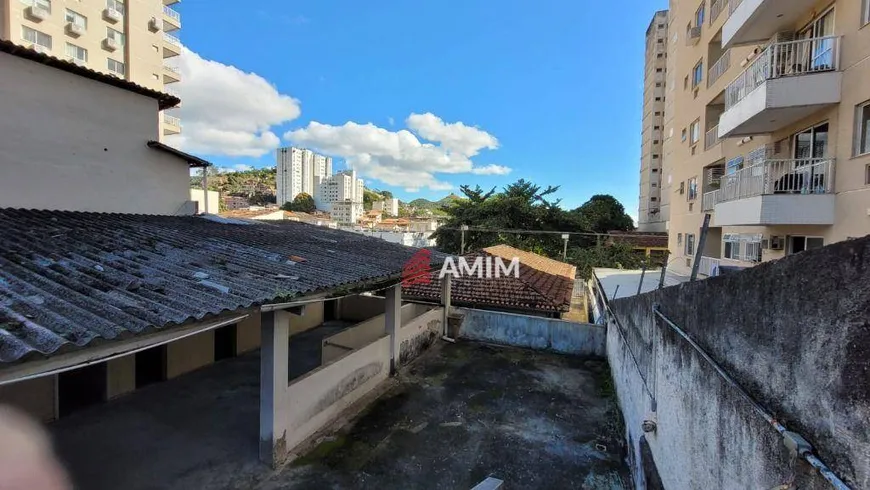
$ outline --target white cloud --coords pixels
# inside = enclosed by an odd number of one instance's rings
[[[280,138],[271,130],[273,126],[296,119],[300,114],[300,104],[298,100],[281,93],[263,77],[217,62],[205,59],[184,47],[178,66],[183,80],[175,85],[183,104],[176,112],[182,120],[183,128],[182,134],[168,138],[168,142],[190,152],[209,155],[261,157],[280,145]]]
[[[478,175],[506,175],[510,173],[512,169],[508,167],[494,164],[492,164],[482,167],[477,167],[472,169],[472,173]]]
[[[483,130],[460,123],[445,124],[440,118],[431,114],[412,114],[408,119],[408,126],[429,141],[421,141],[415,134],[408,130],[391,131],[374,125],[351,122],[336,126],[313,122],[306,127],[287,132],[283,137],[292,143],[311,148],[327,154],[344,158],[350,167],[355,168],[363,177],[376,179],[390,185],[402,187],[411,192],[424,188],[435,190],[450,190],[452,185],[437,178],[436,174],[451,174],[472,173],[480,175],[504,174],[510,172],[510,168],[494,165],[476,168],[470,158],[484,149],[494,149],[498,147],[497,139]]]

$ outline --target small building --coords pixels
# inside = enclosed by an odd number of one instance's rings
[[[668,233],[629,231],[610,231],[606,242],[608,245],[617,244],[625,244],[629,246],[638,253],[655,260],[664,258],[668,253]]]
[[[399,212],[399,200],[396,198],[390,198],[382,200],[373,202],[373,210],[382,211],[385,215],[392,216],[398,216]]]
[[[203,191],[202,189],[194,188],[190,188],[190,198],[196,205],[197,210],[196,213],[200,214],[204,213],[215,214],[219,212],[220,202],[220,193],[216,191]],[[207,203],[206,200],[206,194],[207,196]]]
[[[221,196],[221,199],[227,211],[231,211],[235,210],[246,209],[250,206],[250,202],[248,198],[243,196],[231,195]]]

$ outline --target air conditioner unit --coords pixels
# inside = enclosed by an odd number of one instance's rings
[[[102,44],[104,49],[111,51],[115,51],[118,47],[118,41],[113,38],[105,38]]]
[[[785,246],[785,236],[770,236],[770,250],[784,250]]]
[[[114,23],[122,21],[123,15],[118,10],[111,8],[106,8],[103,12],[103,16],[106,20]]]
[[[161,29],[161,24],[162,24],[157,18],[153,17],[149,20],[148,28],[153,32],[159,32]]]
[[[42,21],[47,19],[50,15],[49,11],[41,7],[35,5],[26,8],[25,11],[26,16],[31,19],[37,21]]]
[[[44,46],[37,44],[33,44],[29,46],[29,48],[39,53],[44,54],[48,54],[50,51],[50,49]]]
[[[84,34],[86,30],[84,26],[72,22],[66,23],[65,29],[66,33],[74,37],[78,37]]]
[[[68,56],[66,60],[70,62],[80,66],[86,66],[86,62],[74,57],[70,56]]]

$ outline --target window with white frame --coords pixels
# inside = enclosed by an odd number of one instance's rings
[[[863,0],[862,13],[862,25],[866,25],[866,24],[870,23],[870,0]]]
[[[125,35],[122,33],[110,27],[107,27],[107,38],[115,40],[119,46],[124,46],[125,42]]]
[[[698,177],[694,177],[688,180],[687,189],[688,189],[687,196],[687,201],[693,201],[697,199],[698,195]]]
[[[49,35],[26,26],[22,26],[22,37],[26,43],[35,44],[47,49],[52,49],[52,37]]]
[[[685,247],[685,256],[693,256],[695,253],[695,234],[686,234]]]
[[[65,18],[66,22],[74,24],[79,26],[85,29],[87,28],[87,18],[84,16],[72,10],[68,9],[66,11]]]
[[[114,10],[123,15],[125,14],[125,6],[124,2],[117,0],[107,0],[106,4],[108,9]]]
[[[21,0],[21,4],[31,7],[37,7],[45,10],[51,13],[51,0]]]
[[[724,248],[723,246],[723,257],[728,259],[745,262],[757,263],[762,261],[762,235],[754,234],[731,234],[727,233],[723,235]]]
[[[856,124],[856,144],[855,155],[861,155],[870,153],[870,101],[869,101],[857,107]]]
[[[121,76],[125,76],[125,64],[121,62],[108,58],[107,61],[107,66],[108,70],[114,74]]]
[[[690,145],[693,145],[699,142],[700,136],[700,120],[695,120],[690,126]]]
[[[67,42],[66,47],[66,54],[71,60],[80,62],[85,64],[88,60],[88,53],[87,49],[81,47]]]

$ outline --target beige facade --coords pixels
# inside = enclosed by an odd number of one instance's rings
[[[62,60],[71,61],[94,70],[113,75],[152,89],[172,92],[168,85],[181,80],[172,58],[181,55],[181,45],[177,35],[181,25],[180,15],[170,7],[176,0],[0,0],[0,38],[33,48]],[[161,135],[176,134],[181,131],[180,121],[169,111],[160,115]]]
[[[659,11],[654,15],[646,33],[645,69],[644,82],[643,112],[638,225],[639,230],[647,232],[664,232],[668,215],[663,213],[661,198],[664,112],[667,74],[668,11]]]
[[[691,271],[705,213],[711,213],[711,226],[700,266],[701,275],[709,274],[716,265],[749,266],[789,254],[870,233],[870,110],[863,107],[870,99],[870,34],[868,6],[863,0],[812,1],[772,0],[672,0],[669,13],[668,72],[664,127],[663,202],[668,202],[668,228],[672,270],[685,273]]]
[[[190,214],[189,167],[184,160],[171,154],[148,147],[147,142],[158,138],[158,126],[154,118],[159,108],[158,101],[153,98],[0,51],[0,146],[0,207],[53,210],[68,210],[173,215]]]

